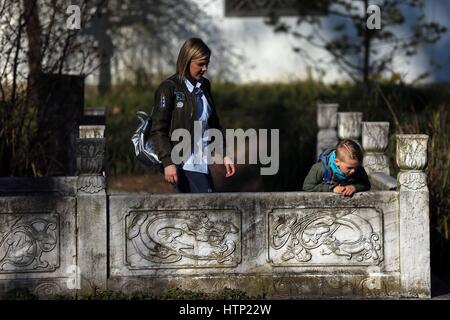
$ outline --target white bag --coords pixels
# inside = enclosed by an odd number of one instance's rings
[[[146,113],[142,111],[138,111],[136,114],[141,121],[131,139],[135,150],[136,157],[143,165],[149,169],[162,171],[163,169],[162,164],[157,155],[154,146],[150,141],[146,141],[146,137],[150,131],[152,123],[150,116]]]

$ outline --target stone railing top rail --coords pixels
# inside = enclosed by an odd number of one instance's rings
[[[182,198],[204,200],[211,204],[215,198],[226,199],[231,199],[241,198],[259,200],[267,202],[274,200],[279,201],[288,200],[290,201],[298,199],[300,208],[304,201],[305,202],[312,200],[315,202],[324,200],[324,206],[331,202],[358,206],[363,199],[375,198],[387,196],[391,196],[397,193],[397,191],[387,190],[372,190],[370,191],[356,193],[353,197],[346,197],[330,192],[314,192],[294,191],[272,192],[223,192],[191,194],[185,193],[163,193],[113,192],[114,196],[125,197],[131,196],[141,198],[171,198],[178,199]],[[233,202],[230,202],[229,206],[233,207]],[[203,204],[199,203],[199,207]]]
[[[374,172],[369,175],[369,179],[371,183],[372,187],[372,190],[396,190],[397,188],[397,179],[383,172]]]

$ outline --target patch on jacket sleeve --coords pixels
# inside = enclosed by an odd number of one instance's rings
[[[165,108],[166,106],[166,100],[165,93],[163,92],[161,92],[160,97],[160,108]]]
[[[175,94],[176,106],[176,107],[181,108],[183,107],[184,103],[184,93],[182,92],[177,92],[177,91],[173,94]]]

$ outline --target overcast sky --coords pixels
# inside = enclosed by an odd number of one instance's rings
[[[285,34],[275,34],[269,26],[265,25],[262,18],[246,18],[224,17],[224,0],[191,0],[201,5],[208,14],[214,17],[221,30],[226,41],[234,44],[239,52],[246,58],[246,64],[241,67],[241,82],[258,81],[287,81],[306,77],[306,66],[302,58],[291,50],[294,39]],[[421,73],[427,69],[427,64],[430,57],[447,64],[442,70],[433,75],[432,80],[443,81],[450,81],[450,67],[448,60],[450,53],[450,30],[437,44],[422,49],[419,55],[414,58],[409,65],[405,63],[406,59],[399,56],[396,64],[397,68],[407,81],[415,78]],[[450,28],[449,18],[450,10],[450,1],[444,0],[427,0],[425,11],[427,18],[438,22]],[[332,65],[326,67],[329,71],[323,80],[328,82],[345,79],[336,67]],[[291,23],[295,23],[295,18],[282,18]],[[312,49],[311,49],[312,55],[321,55]],[[381,20],[383,12],[381,7]]]

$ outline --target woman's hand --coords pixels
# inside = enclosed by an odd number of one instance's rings
[[[226,173],[225,178],[233,176],[235,173],[235,167],[233,163],[229,157],[225,156],[224,159],[224,164],[226,169]]]
[[[166,181],[172,184],[178,184],[177,167],[173,164],[164,168],[164,176]]]

